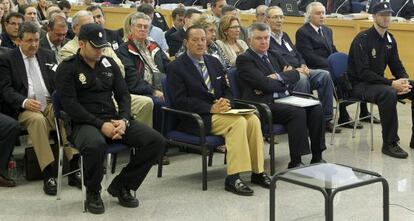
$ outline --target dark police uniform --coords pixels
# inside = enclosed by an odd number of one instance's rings
[[[104,123],[113,119],[130,119],[130,111],[131,105],[130,96],[125,82],[118,67],[111,57],[102,57],[96,64],[95,68],[91,68],[84,60],[79,53],[68,58],[61,63],[57,70],[56,79],[57,89],[60,94],[63,108],[71,118],[72,122],[72,132],[69,138],[81,152],[85,160],[85,185],[89,191],[99,191],[101,188],[100,183],[103,176],[103,162],[108,142],[119,142],[127,145],[131,147],[138,147],[136,154],[132,156],[129,163],[112,182],[119,186],[123,186],[130,190],[136,190],[140,185],[146,176],[152,166],[160,156],[163,151],[165,142],[162,136],[157,132],[141,123],[134,121],[130,121],[130,123],[121,139],[113,141],[105,137],[101,132],[101,128]],[[119,111],[116,111],[115,106],[112,100],[112,94],[114,95],[119,107]]]
[[[397,145],[399,138],[397,133],[398,129],[398,119],[396,105],[398,99],[407,98],[412,99],[414,95],[413,91],[403,95],[397,95],[397,91],[391,87],[392,80],[384,77],[384,72],[388,64],[393,76],[397,79],[402,78],[408,78],[406,71],[400,60],[398,53],[397,44],[392,34],[387,31],[383,37],[377,32],[374,26],[358,34],[353,41],[349,52],[348,67],[348,75],[353,87],[353,96],[374,103],[378,105],[382,126],[383,148],[387,145]],[[413,137],[410,146],[413,146]],[[414,102],[411,104],[412,111]],[[409,83],[413,86],[413,81]],[[379,3],[382,4],[389,4],[387,3]]]

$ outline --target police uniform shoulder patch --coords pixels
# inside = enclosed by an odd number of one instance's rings
[[[111,67],[112,65],[111,64],[105,56],[103,59],[102,57],[101,63],[103,64],[105,68]]]

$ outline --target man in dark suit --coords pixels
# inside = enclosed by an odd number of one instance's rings
[[[56,14],[52,16],[47,25],[48,30],[45,36],[40,41],[40,47],[43,48],[50,50],[54,52],[55,63],[57,63],[58,52],[63,46],[65,44],[70,40],[66,38],[66,36],[68,29],[67,23],[65,18],[57,14]]]
[[[170,35],[171,36],[167,39],[167,43],[169,47],[169,52],[170,56],[174,56],[178,52],[182,45],[185,35],[186,30],[200,17],[202,13],[195,9],[191,9],[191,8],[186,10],[184,17],[184,24],[183,28]]]
[[[308,67],[312,69],[321,69],[329,71],[328,58],[331,54],[338,52],[333,42],[333,35],[332,31],[329,27],[324,25],[325,13],[325,7],[319,2],[313,2],[308,5],[305,17],[306,23],[296,31],[296,47],[303,57]],[[340,105],[340,111],[339,124],[350,121],[350,117],[346,110],[346,105]],[[370,115],[369,114],[366,104],[362,105],[361,106],[360,118]],[[354,127],[354,123],[344,124],[343,127],[352,128]],[[359,129],[364,128],[362,124],[358,123],[357,128]],[[379,120],[374,119],[378,124]]]
[[[306,93],[310,93],[314,90],[318,90],[318,96],[321,102],[324,112],[324,116],[326,124],[326,132],[333,132],[333,126],[331,122],[333,115],[333,83],[329,72],[321,69],[309,69],[301,55],[297,50],[287,33],[283,32],[284,15],[282,9],[277,6],[271,6],[266,11],[265,16],[266,22],[270,27],[272,32],[270,40],[270,45],[269,49],[277,52],[284,57],[287,63],[301,72],[306,72],[300,74],[300,80],[295,85],[293,89],[294,91]],[[339,133],[341,129],[337,128],[335,132]]]
[[[179,8],[175,8],[172,12],[172,15],[173,25],[169,30],[165,32],[165,37],[166,39],[170,39],[170,36],[177,31],[183,28],[184,24],[184,19],[185,9],[181,7],[177,7]]]
[[[12,12],[6,16],[4,24],[4,29],[2,34],[1,35],[1,46],[13,49],[17,47],[16,40],[17,42],[17,35],[19,27],[23,22],[25,17],[21,14],[16,12]]]
[[[36,23],[26,22],[19,28],[18,39],[19,48],[11,50],[0,58],[0,71],[4,84],[2,91],[2,98],[7,106],[10,108],[10,115],[17,118],[18,122],[27,129],[29,136],[31,140],[38,160],[39,166],[43,173],[44,183],[43,189],[46,194],[51,195],[56,195],[56,183],[52,169],[52,165],[54,158],[49,141],[49,131],[54,128],[54,116],[50,96],[54,89],[54,70],[57,68],[51,51],[39,48],[39,39],[40,31]],[[80,186],[80,180],[76,179],[76,176],[71,176],[69,182],[76,186]],[[76,157],[71,163],[72,168],[77,166]],[[68,154],[71,160],[76,151]]]
[[[231,92],[227,85],[225,78],[225,74],[219,60],[212,56],[204,54],[207,46],[206,39],[206,34],[203,28],[199,26],[192,26],[187,30],[185,39],[187,51],[181,55],[167,67],[167,78],[168,90],[171,94],[173,106],[178,109],[196,113],[200,115],[205,125],[206,134],[213,134],[225,137],[227,152],[227,175],[225,185],[226,190],[237,194],[249,196],[253,195],[253,190],[249,188],[239,176],[240,172],[252,171],[251,182],[262,186],[269,189],[270,179],[264,172],[263,139],[259,120],[256,115],[252,114],[240,115],[235,115],[219,114],[232,108],[233,101]],[[192,121],[184,120],[180,122],[180,128],[190,133],[198,130],[197,124]]]
[[[299,71],[296,69],[289,70],[285,67],[288,65],[280,55],[273,51],[269,51],[270,28],[267,24],[259,23],[254,23],[249,28],[249,32],[248,40],[250,47],[246,52],[238,56],[236,62],[236,66],[239,72],[239,79],[242,99],[265,103],[268,104],[272,112],[274,123],[282,124],[287,128],[289,140],[289,146],[291,160],[287,168],[290,168],[302,166],[301,156],[310,153],[309,149],[308,132],[311,143],[312,158],[311,163],[325,162],[322,158],[322,151],[326,149],[325,142],[325,125],[322,108],[320,104],[303,108],[274,102],[278,98],[288,96],[288,86],[296,83],[299,79]]]
[[[16,182],[5,175],[7,168],[9,159],[12,154],[15,142],[17,138],[20,131],[20,126],[16,120],[2,113],[2,108],[3,102],[0,96],[0,187],[12,187],[16,186]],[[0,47],[0,56],[8,52],[8,48]],[[3,78],[0,78],[0,91],[4,87],[3,82],[4,84]]]
[[[113,50],[117,50],[122,43],[123,43],[122,36],[121,36],[119,31],[115,30],[104,29],[105,31],[105,35],[108,42],[110,43]],[[97,5],[91,5],[93,6],[89,6],[86,10],[91,12],[93,16],[95,23],[99,24],[100,25],[104,28],[105,24],[105,20],[104,13],[101,7]]]

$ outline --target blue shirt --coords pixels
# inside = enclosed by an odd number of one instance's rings
[[[160,47],[163,51],[168,51],[169,48],[167,42],[165,38],[164,32],[159,28],[155,26],[151,25],[150,31],[149,33],[149,37],[153,39]]]

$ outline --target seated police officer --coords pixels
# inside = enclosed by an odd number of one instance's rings
[[[363,31],[357,35],[353,41],[349,52],[348,69],[349,79],[353,87],[352,94],[356,97],[377,104],[381,120],[383,143],[382,152],[390,156],[398,158],[405,158],[409,155],[399,146],[398,127],[398,116],[396,106],[398,99],[408,98],[412,100],[414,96],[414,92],[411,89],[414,82],[408,80],[409,75],[407,73],[399,58],[396,41],[392,34],[387,31],[389,27],[393,10],[388,2],[381,2],[373,6],[373,18],[374,24],[370,29]],[[384,77],[384,72],[387,66],[390,68],[391,72],[395,79],[388,79]],[[414,138],[411,137],[410,147],[414,149]],[[412,112],[414,107],[414,103],[411,103]]]
[[[104,28],[94,23],[82,25],[78,38],[80,49],[76,54],[66,59],[59,65],[56,76],[57,89],[60,94],[63,108],[71,118],[72,132],[69,137],[84,157],[84,166],[85,170],[84,177],[87,190],[86,207],[90,212],[98,214],[103,213],[105,209],[100,195],[101,185],[100,185],[103,175],[103,162],[108,143],[121,143],[131,147],[139,147],[136,152],[130,159],[129,163],[113,180],[107,191],[113,196],[118,198],[120,204],[125,207],[138,207],[138,200],[130,194],[131,190],[136,191],[142,183],[150,169],[163,152],[165,141],[161,135],[146,125],[135,121],[129,121],[131,113],[131,99],[126,85],[114,60],[110,57],[102,56],[102,49],[109,46],[104,34]],[[113,95],[119,107],[117,112],[111,95]]]

